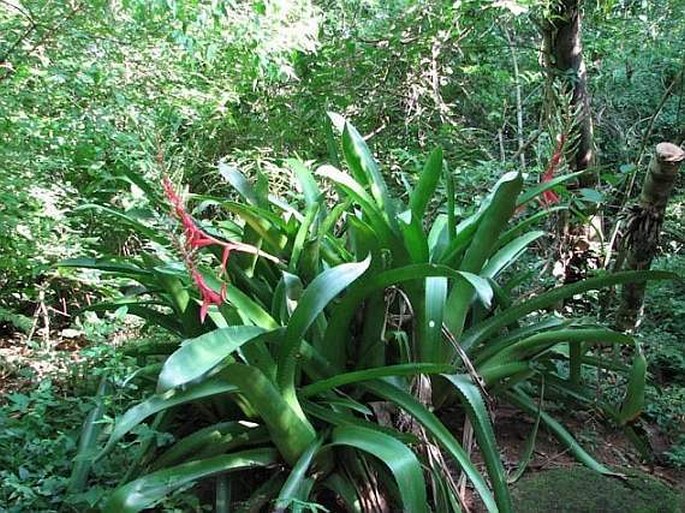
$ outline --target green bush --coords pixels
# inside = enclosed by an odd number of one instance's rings
[[[180,346],[159,345],[139,348],[137,355],[166,354],[161,366],[153,362],[151,372],[158,372],[156,393],[118,418],[98,459],[110,453],[151,417],[153,429],[174,432],[175,445],[165,451],[148,442],[105,505],[105,511],[139,511],[189,483],[209,479],[214,483],[216,510],[244,500],[246,508],[269,503],[279,509],[334,497],[352,511],[374,509],[364,502],[369,481],[396,509],[407,511],[459,511],[459,499],[446,466],[432,464],[426,445],[437,447],[466,474],[488,511],[511,511],[511,501],[490,418],[491,396],[508,400],[545,423],[581,461],[599,472],[612,473],[586,453],[561,424],[539,409],[531,395],[543,384],[560,400],[593,403],[581,380],[581,367],[604,367],[609,364],[589,355],[595,344],[634,344],[631,338],[581,320],[564,319],[547,311],[561,299],[627,280],[670,277],[669,273],[621,273],[599,276],[516,302],[510,292],[517,279],[503,274],[542,233],[530,227],[552,210],[541,210],[528,217],[516,216],[539,194],[573,177],[561,177],[520,194],[523,183],[520,173],[505,173],[472,216],[456,221],[452,177],[445,173],[441,150],[432,152],[406,205],[391,195],[367,146],[355,128],[337,115],[330,115],[342,134],[342,151],[350,173],[324,164],[314,173],[300,161],[287,160],[301,191],[300,205],[290,204],[251,184],[235,168],[221,167],[222,175],[242,197],[242,203],[209,196],[192,196],[200,209],[227,210],[231,218],[199,225],[169,181],[164,184],[174,215],[183,225],[183,234],[174,238],[157,228],[119,214],[153,242],[158,251],[129,261],[78,259],[64,265],[92,267],[142,284],[139,295],[96,308],[127,307],[130,312],[186,338]],[[432,411],[452,402],[461,403],[485,462],[487,480],[455,437]],[[644,356],[637,350],[623,406],[596,404],[622,425],[640,414],[644,392]],[[448,194],[447,212],[427,220],[427,206],[444,175]],[[404,411],[412,421],[379,422],[372,409],[380,400]],[[246,478],[233,476],[259,467],[270,475],[261,488],[244,486]],[[332,185],[337,201],[328,204],[317,178]],[[174,239],[183,261],[174,260],[168,239]]]

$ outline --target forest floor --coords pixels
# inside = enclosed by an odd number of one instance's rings
[[[92,345],[82,335],[72,330],[65,330],[60,337],[45,340],[40,335],[31,343],[27,343],[26,336],[18,335],[0,337],[0,410],[4,409],[13,394],[30,395],[44,380],[51,380],[56,397],[73,398],[78,394],[74,385],[98,363],[83,356],[83,349]],[[563,415],[563,422],[585,448],[600,462],[613,469],[637,471],[653,476],[685,496],[685,471],[653,463],[645,463],[636,449],[621,430],[613,428],[591,413],[579,411],[571,415]],[[496,411],[495,430],[505,466],[511,474],[515,471],[525,450],[526,444],[534,425],[535,420],[508,406],[499,406]],[[526,476],[554,469],[571,469],[579,465],[570,453],[550,434],[541,427],[536,438],[534,452],[526,470]],[[645,421],[641,421],[652,448],[657,451],[666,444],[665,436],[654,426]],[[479,512],[480,508],[467,492],[466,499],[474,512]],[[460,422],[445,422],[457,433],[461,431]],[[74,433],[78,432],[82,418],[74,416]],[[459,419],[459,413],[454,414],[453,419]]]

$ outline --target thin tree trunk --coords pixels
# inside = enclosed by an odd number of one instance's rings
[[[550,87],[555,77],[559,75],[566,77],[569,81],[570,90],[572,91],[571,104],[575,114],[575,150],[571,162],[571,166],[576,172],[586,169],[594,164],[593,125],[590,103],[590,98],[587,87],[587,74],[583,56],[582,41],[582,19],[581,8],[582,0],[561,0],[543,27],[543,63],[548,70]],[[583,175],[580,180],[582,186],[596,185],[597,177],[592,175]]]
[[[645,270],[649,269],[657,248],[665,211],[680,165],[685,159],[685,151],[672,143],[661,143],[656,146],[656,152],[652,157],[643,185],[639,204],[633,210],[628,220],[624,250],[626,254],[626,267],[631,270]],[[620,307],[617,314],[617,326],[624,330],[632,330],[638,326],[642,312],[646,283],[630,283],[623,287]]]

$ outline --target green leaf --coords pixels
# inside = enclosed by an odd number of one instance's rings
[[[594,189],[584,188],[580,189],[581,199],[582,199],[590,203],[599,204],[604,201],[604,195],[600,192]]]
[[[534,451],[540,424],[542,411],[542,406],[544,398],[544,376],[543,374],[538,409],[533,428],[526,441],[523,453],[519,459],[519,464],[517,468],[507,481],[511,484],[515,483],[524,473],[528,465],[533,460]]]
[[[309,397],[331,389],[345,385],[362,381],[367,381],[384,377],[395,376],[411,376],[419,374],[438,374],[448,372],[454,368],[450,365],[427,363],[406,363],[362,370],[345,373],[334,376],[303,387],[300,392],[300,396],[305,397]]]
[[[225,452],[247,445],[269,441],[268,432],[264,426],[242,421],[231,421],[217,423],[198,430],[174,443],[171,447],[156,457],[151,466],[152,470],[156,470],[191,460],[201,459]]]
[[[269,433],[265,426],[242,421],[232,422],[220,422],[201,429],[179,440],[155,459],[151,466],[151,470],[157,470],[189,461],[209,458],[225,452],[229,452],[242,447],[270,442]]]
[[[235,167],[224,162],[219,162],[218,169],[221,176],[235,189],[236,189],[245,200],[252,205],[257,206],[264,206],[266,202],[264,198],[258,198],[254,189],[242,173]]]
[[[380,291],[392,285],[404,282],[418,280],[433,276],[443,276],[467,283],[473,288],[484,303],[489,306],[492,296],[492,289],[487,281],[474,274],[453,270],[445,265],[427,264],[415,264],[385,271],[369,278],[349,292],[334,311],[326,331],[326,340],[331,344],[343,344],[349,324],[361,301],[372,293]]]
[[[483,277],[494,278],[500,273],[514,263],[519,256],[523,253],[532,242],[545,235],[545,232],[539,231],[534,231],[523,235],[513,240],[503,247],[488,260],[488,262],[482,270],[481,274]]]
[[[443,262],[443,255],[450,245],[451,239],[449,232],[449,218],[444,214],[438,214],[430,228],[427,239],[429,247],[430,261],[436,263]]]
[[[514,391],[507,392],[506,396],[509,401],[517,407],[532,416],[539,415],[542,421],[547,427],[557,438],[579,461],[588,467],[602,474],[620,476],[597,461],[588,453],[582,447],[568,431],[557,421],[547,413],[539,409],[530,397],[517,387]]]
[[[293,468],[282,488],[276,500],[276,507],[274,513],[287,511],[285,510],[295,499],[305,501],[308,497],[302,497],[298,492],[301,490],[303,482],[306,478],[306,474],[310,467],[314,458],[319,451],[323,440],[318,437],[307,449],[302,455]]]
[[[284,162],[295,174],[302,188],[306,206],[316,205],[320,205],[323,197],[323,194],[317,184],[311,171],[305,164],[298,160],[294,159],[286,159]]]
[[[102,378],[96,394],[94,407],[90,412],[84,422],[79,439],[78,450],[69,480],[68,489],[69,493],[77,493],[82,492],[87,483],[88,477],[93,461],[93,457],[96,452],[97,440],[103,426],[102,422],[105,409],[104,403],[105,397],[111,393],[111,387],[106,378]]]
[[[399,227],[403,237],[405,248],[411,259],[412,263],[428,262],[429,258],[429,251],[428,242],[423,230],[420,217],[415,216],[411,210],[407,210],[398,215]]]
[[[152,506],[167,495],[177,489],[201,479],[222,473],[255,468],[272,466],[278,462],[278,453],[272,449],[251,449],[240,453],[218,456],[202,460],[189,462],[167,469],[156,471],[129,483],[117,489],[110,497],[103,510],[104,513],[135,513]]]
[[[136,316],[153,325],[159,326],[171,332],[181,336],[187,335],[185,328],[176,315],[162,313],[158,310],[150,307],[158,305],[156,303],[136,301],[115,301],[96,303],[85,307],[82,311],[107,312],[111,312],[123,307],[125,307],[128,314]]]
[[[631,368],[626,394],[621,407],[618,413],[618,421],[620,425],[624,425],[635,420],[640,414],[644,408],[647,368],[647,362],[644,353],[639,347],[635,356]]]
[[[396,481],[402,501],[402,511],[409,513],[428,513],[427,500],[424,480],[420,463],[412,451],[405,445],[391,436],[369,429],[356,426],[352,427],[345,426],[335,428],[332,434],[332,445],[347,445],[371,454],[389,467]]]
[[[284,248],[288,240],[286,227],[280,219],[265,209],[233,202],[223,201],[217,200],[217,203],[230,212],[242,218],[249,227],[253,229],[255,233],[261,237],[277,252]],[[209,199],[209,197],[203,196],[196,196],[202,199]]]
[[[95,210],[107,214],[116,218],[150,240],[158,243],[162,245],[168,245],[169,243],[168,237],[164,234],[162,234],[142,223],[133,217],[122,211],[97,204],[86,204],[75,208],[74,211],[89,210]]]
[[[331,166],[325,165],[317,169],[316,174],[332,181],[338,186],[349,196],[360,205],[364,214],[368,217],[368,221],[386,246],[390,246],[390,242],[392,237],[390,226],[371,196],[365,191],[362,185],[351,176]]]
[[[527,232],[532,225],[554,213],[566,210],[569,208],[565,206],[555,206],[557,207],[546,208],[526,217],[511,228],[502,234],[497,244],[497,247],[501,247],[507,244],[516,238],[521,232]]]
[[[316,436],[314,428],[303,414],[296,397],[292,402],[259,368],[242,364],[234,363],[228,365],[222,372],[226,380],[235,384],[250,404],[253,410],[259,414],[269,430],[272,440],[285,460],[293,466]]]
[[[677,279],[677,274],[663,271],[625,271],[609,274],[605,274],[553,289],[512,307],[498,314],[479,324],[464,334],[461,340],[462,347],[467,351],[501,329],[510,324],[525,317],[529,313],[547,308],[566,298],[592,290],[596,290],[615,285],[632,282],[640,282],[650,280],[660,280]]]
[[[470,420],[492,484],[497,505],[500,513],[511,513],[513,509],[510,495],[507,487],[506,472],[501,460],[487,407],[477,386],[473,383],[468,375],[443,375],[456,389],[461,399]]]
[[[320,211],[320,206],[317,202],[308,206],[306,209],[305,217],[300,226],[294,239],[288,268],[292,272],[296,271],[298,268],[301,252],[306,246],[306,241],[309,236],[313,225]]]
[[[162,393],[172,388],[180,386],[195,380],[213,369],[228,356],[246,343],[265,332],[264,329],[254,326],[230,326],[225,328],[215,330],[195,338],[184,341],[179,349],[167,358],[159,377],[157,387],[157,393]]]
[[[278,361],[278,384],[284,390],[293,387],[295,368],[295,356],[306,331],[332,300],[366,271],[370,264],[371,258],[367,257],[364,261],[357,263],[349,263],[340,265],[325,271],[315,278],[313,282],[306,288],[288,324],[284,340],[279,350]]]
[[[132,263],[115,258],[107,258],[97,259],[84,257],[61,260],[57,265],[60,267],[82,268],[93,269],[105,272],[110,272],[124,276],[129,276],[135,279],[142,278],[150,278],[153,273]]]
[[[437,362],[444,362],[449,349],[442,339],[442,328],[444,315],[444,311],[448,288],[448,280],[444,277],[429,277],[425,279],[425,314],[423,319],[422,334],[419,344],[418,350],[422,361]]]
[[[101,458],[125,435],[151,415],[176,406],[212,396],[238,391],[236,385],[226,380],[225,376],[220,374],[208,380],[184,390],[178,389],[169,390],[161,394],[154,395],[126,411],[122,417],[117,421],[105,447],[95,459]]]
[[[394,206],[383,177],[366,143],[354,126],[346,121],[342,136],[343,153],[346,161],[357,181],[363,185],[370,187],[371,193],[380,209],[384,212],[386,220],[392,228],[396,228]]]
[[[491,199],[480,221],[461,263],[460,270],[479,274],[484,264],[491,254],[496,245],[499,235],[514,212],[514,205],[522,184],[521,174],[512,172],[506,174],[501,178],[496,186]],[[474,294],[472,290],[462,282],[456,282],[448,297],[445,312],[445,323],[452,334],[458,339],[461,335],[467,314],[473,300]]]
[[[410,200],[410,209],[414,218],[420,220],[424,218],[427,205],[434,193],[442,173],[443,165],[443,153],[441,149],[437,147],[430,155],[420,175],[416,189],[412,192]]]
[[[226,298],[229,303],[236,307],[238,313],[245,323],[254,324],[268,330],[276,329],[280,326],[265,309],[248,295],[243,292],[237,287],[233,286],[227,287]]]
[[[479,369],[484,378],[498,366],[534,357],[560,342],[579,342],[600,343],[635,344],[632,337],[605,328],[587,329],[571,328],[538,333],[501,349],[486,361],[480,362]]]
[[[334,473],[326,478],[322,485],[332,491],[335,495],[341,499],[344,504],[345,510],[351,513],[363,513],[361,506],[361,502],[354,486],[349,479],[344,477],[339,473]]]
[[[437,443],[453,457],[472,484],[489,512],[494,513],[498,512],[496,504],[485,480],[451,431],[445,427],[442,422],[410,393],[386,382],[380,381],[375,381],[362,385],[376,395],[390,401],[405,410],[425,428],[434,438]]]
[[[587,170],[583,170],[577,172],[564,175],[553,178],[549,181],[543,182],[536,186],[529,189],[522,194],[520,196],[516,202],[516,207],[519,207],[534,199],[546,191],[552,189],[558,185],[574,179],[584,174]]]

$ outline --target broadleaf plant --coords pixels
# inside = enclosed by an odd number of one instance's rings
[[[520,172],[506,172],[471,215],[458,220],[451,201],[445,214],[428,208],[441,178],[451,181],[440,150],[433,151],[406,205],[393,195],[360,132],[340,116],[331,116],[342,136],[342,150],[349,172],[326,164],[315,170],[296,160],[286,161],[302,192],[299,202],[258,195],[238,169],[220,166],[220,173],[247,203],[206,196],[193,198],[228,213],[225,220],[212,223],[195,221],[169,180],[165,181],[166,194],[185,233],[178,238],[165,234],[163,225],[145,229],[151,240],[174,239],[181,258],[173,258],[174,246],[127,262],[121,259],[71,260],[63,265],[94,268],[139,283],[139,295],[105,307],[127,305],[130,312],[184,340],[165,355],[154,394],[118,418],[99,457],[104,457],[145,422],[166,426],[178,440],[168,450],[149,446],[109,500],[107,511],[140,511],[177,489],[203,479],[216,484],[217,503],[229,496],[238,504],[267,504],[280,511],[294,504],[337,501],[355,511],[373,511],[369,487],[395,511],[460,511],[460,495],[451,484],[451,465],[463,472],[488,512],[512,512],[512,503],[492,424],[491,409],[493,397],[508,402],[539,419],[586,464],[601,472],[611,472],[580,447],[565,427],[535,404],[534,398],[543,382],[564,401],[573,401],[584,384],[577,369],[611,366],[601,358],[586,358],[594,346],[607,344],[634,345],[631,338],[585,321],[562,318],[552,310],[560,299],[626,281],[670,278],[667,273],[622,273],[600,276],[518,300],[513,291],[517,263],[528,247],[545,234],[530,228],[554,209],[535,211],[530,218],[520,212],[521,206],[548,188],[521,194],[524,182]],[[621,425],[640,415],[645,369],[637,352],[624,405],[597,405]],[[442,405],[461,405],[485,464],[484,475],[473,462],[469,451],[440,419]],[[427,463],[427,446],[436,447],[451,464],[439,469]],[[255,466],[272,475],[259,487],[247,471]]]

